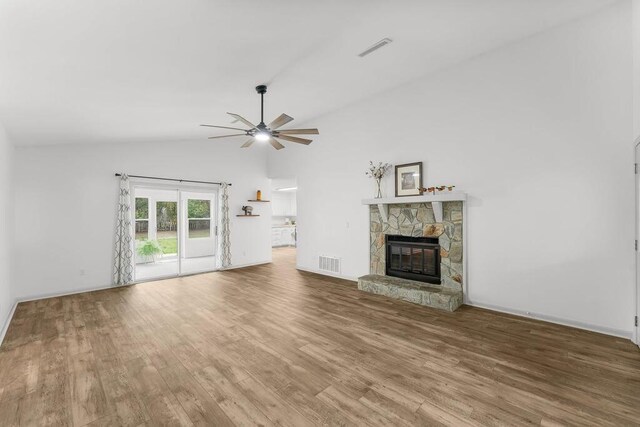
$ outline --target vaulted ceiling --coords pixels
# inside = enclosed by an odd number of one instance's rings
[[[299,124],[376,93],[391,88],[604,7],[613,0],[295,0],[180,0],[1,0],[0,5],[0,120],[16,145],[153,141],[180,141],[204,138],[216,132],[197,126],[201,123],[230,124],[226,111],[238,113],[254,121],[259,117],[259,99],[253,87],[264,82],[270,86],[266,98],[265,122],[284,112],[297,119],[290,125]],[[362,59],[357,54],[384,37],[392,38],[393,43]]]

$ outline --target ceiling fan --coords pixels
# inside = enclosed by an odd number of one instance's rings
[[[256,140],[261,142],[268,141],[277,151],[286,147],[277,139],[308,145],[311,143],[311,139],[302,138],[292,135],[315,134],[320,134],[317,128],[304,129],[285,129],[279,130],[280,127],[295,119],[283,113],[266,126],[264,122],[264,95],[267,90],[266,85],[259,85],[256,90],[261,97],[261,119],[259,124],[255,125],[238,114],[232,113],[227,113],[238,121],[250,127],[250,129],[245,129],[233,127],[203,124],[199,126],[227,129],[242,131],[243,133],[232,134],[209,137],[211,139],[240,136],[249,136],[250,138],[240,147],[245,148],[250,147]]]

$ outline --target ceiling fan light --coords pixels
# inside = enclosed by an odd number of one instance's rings
[[[269,140],[270,136],[268,133],[264,132],[257,132],[254,136],[257,141],[265,142],[265,141]]]

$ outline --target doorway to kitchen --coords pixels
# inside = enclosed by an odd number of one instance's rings
[[[211,271],[216,270],[217,226],[216,216],[217,208],[217,194],[216,190],[158,187],[142,184],[134,185],[132,193],[135,219],[135,257],[134,280],[138,282]]]
[[[284,255],[295,260],[298,241],[297,206],[297,180],[294,178],[273,178],[270,185],[271,189],[272,225],[271,231],[272,235],[272,239],[273,261],[277,262],[282,259]]]

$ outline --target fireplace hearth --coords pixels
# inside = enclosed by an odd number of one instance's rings
[[[386,255],[386,275],[433,284],[441,285],[440,266],[440,247],[438,238],[424,237],[417,237],[397,235],[385,235]]]

